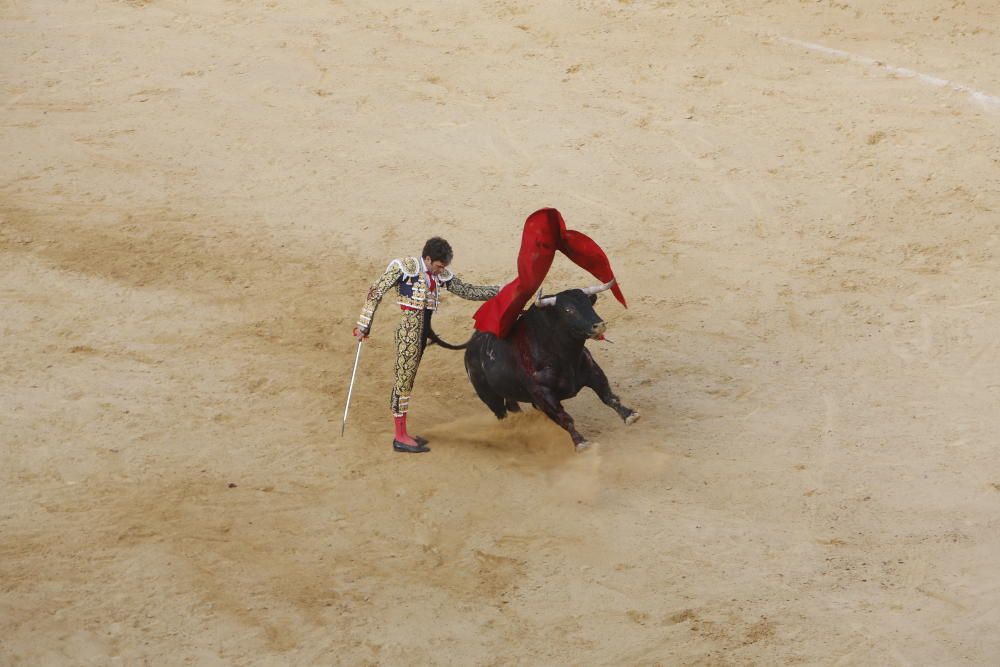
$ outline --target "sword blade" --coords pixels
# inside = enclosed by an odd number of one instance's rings
[[[357,352],[348,392],[342,424],[341,436],[343,437],[345,431],[353,388],[359,364],[363,340],[359,340]]]

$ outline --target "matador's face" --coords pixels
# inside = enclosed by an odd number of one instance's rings
[[[438,275],[449,265],[445,262],[440,260],[431,260],[429,256],[423,258],[429,274],[436,276]]]

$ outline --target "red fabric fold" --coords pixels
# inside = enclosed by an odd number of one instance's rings
[[[485,302],[474,315],[475,328],[480,331],[492,333],[502,338],[507,336],[525,305],[532,299],[544,280],[551,265],[556,251],[560,251],[603,283],[615,279],[609,260],[599,245],[583,233],[567,229],[561,214],[554,208],[543,208],[530,215],[525,221],[517,263],[518,277],[502,288],[498,295]],[[621,304],[627,308],[626,301],[617,282],[612,288],[612,292]]]

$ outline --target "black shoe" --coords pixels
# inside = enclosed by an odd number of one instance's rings
[[[415,435],[414,436],[410,436],[421,446],[426,446],[429,442],[429,440],[421,436]]]
[[[418,442],[418,445],[414,446],[402,443],[394,439],[393,442],[393,448],[396,452],[411,453],[421,453],[430,451],[430,448]]]

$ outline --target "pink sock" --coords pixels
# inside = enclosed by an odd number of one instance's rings
[[[400,443],[413,446],[417,445],[416,441],[407,433],[406,418],[406,414],[399,416],[394,416],[395,430],[394,439]]]

